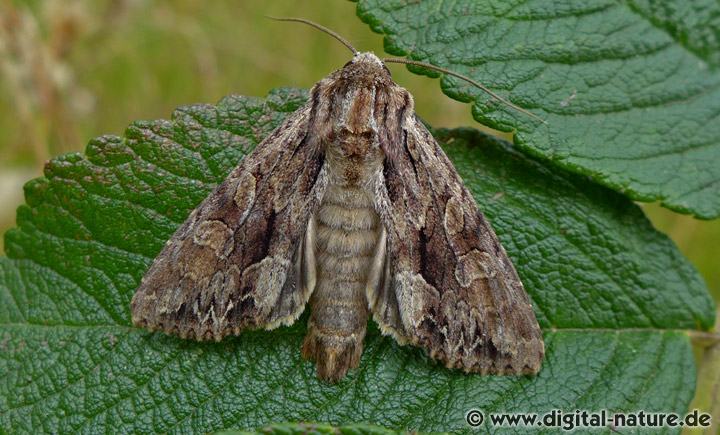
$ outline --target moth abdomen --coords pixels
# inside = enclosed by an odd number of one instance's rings
[[[362,351],[369,311],[365,291],[371,262],[377,246],[381,225],[370,200],[360,186],[341,186],[336,184],[329,186],[317,214],[317,243],[314,250],[317,254],[318,282],[310,300],[311,314],[308,330],[302,349],[304,357],[317,362],[318,375],[324,379],[333,381],[342,378],[348,369],[357,367]]]

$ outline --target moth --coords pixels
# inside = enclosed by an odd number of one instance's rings
[[[309,24],[331,34],[354,52],[352,60],[313,86],[308,101],[259,144],[189,216],[153,262],[131,301],[133,324],[194,340],[219,340],[247,329],[270,329],[294,323],[309,304],[310,314],[301,356],[315,362],[318,378],[335,383],[359,364],[370,315],[383,333],[402,343],[426,348],[429,356],[448,367],[481,374],[533,374],[539,371],[544,355],[543,337],[528,297],[508,255],[445,153],[415,114],[412,95],[394,82],[385,62],[414,63],[404,59],[380,59],[370,52],[360,53],[336,33],[304,19],[284,19]]]

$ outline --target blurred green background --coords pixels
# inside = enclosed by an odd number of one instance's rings
[[[22,1],[0,0],[0,185],[0,232],[14,224],[15,208],[23,201],[21,184],[40,174],[45,161],[56,154],[83,150],[88,140],[101,134],[120,134],[132,120],[167,118],[175,107],[196,102],[214,103],[229,93],[263,96],[274,86],[308,87],[333,70],[343,65],[350,58],[347,49],[326,35],[301,24],[269,21],[264,15],[305,17],[326,25],[348,38],[357,48],[382,53],[382,39],[355,17],[355,3],[339,0],[292,1],[106,0],[50,0]],[[716,300],[720,300],[720,220],[707,222],[672,213],[655,204],[642,205],[657,228],[669,235],[702,273]],[[436,127],[472,126],[483,128],[470,117],[470,108],[443,95],[436,80],[411,74],[402,66],[393,66],[394,79],[414,94],[418,114]]]

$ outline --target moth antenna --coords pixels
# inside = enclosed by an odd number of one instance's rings
[[[328,28],[309,20],[301,18],[289,17],[280,17],[266,16],[267,18],[278,21],[293,22],[297,22],[306,24],[315,28],[333,37],[347,47],[354,55],[359,53],[348,41],[337,33],[333,31]]]
[[[540,121],[544,124],[547,124],[547,122],[533,113],[514,104],[500,96],[485,86],[474,80],[468,77],[448,69],[427,63],[419,61],[410,60],[402,58],[384,58],[383,62],[397,63],[417,66],[437,71],[463,80],[477,87],[492,97],[514,109]]]

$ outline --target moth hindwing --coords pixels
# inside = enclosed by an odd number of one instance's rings
[[[136,325],[197,340],[216,339],[250,328],[272,328],[293,323],[309,302],[311,313],[301,355],[316,363],[319,378],[335,382],[360,363],[367,322],[370,314],[383,332],[398,341],[425,348],[430,356],[450,368],[486,374],[531,374],[539,371],[544,353],[542,336],[527,295],[510,260],[459,175],[431,134],[415,116],[412,96],[394,82],[381,60],[371,53],[357,53],[351,62],[314,85],[308,102],[294,113],[255,149],[192,213],[151,265],[132,301],[133,321]]]

